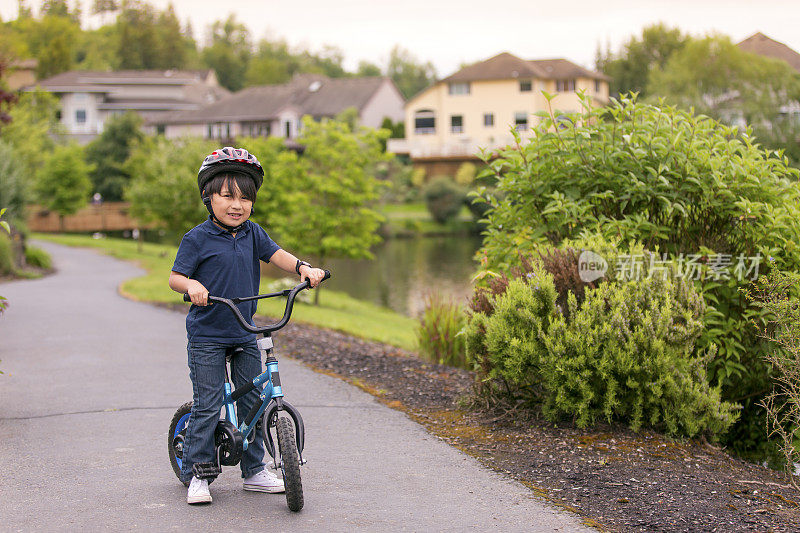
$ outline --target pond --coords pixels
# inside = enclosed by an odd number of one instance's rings
[[[442,236],[435,237],[401,238],[388,239],[373,249],[375,260],[359,260],[337,259],[326,261],[325,267],[333,273],[332,279],[324,283],[331,289],[344,292],[356,298],[378,304],[410,316],[418,316],[423,311],[426,295],[437,293],[465,305],[471,294],[471,279],[478,268],[472,257],[482,243],[480,237],[470,236]]]

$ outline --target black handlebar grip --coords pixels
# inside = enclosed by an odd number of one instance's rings
[[[189,297],[188,293],[184,293],[186,294],[183,294],[183,298],[184,302],[191,302],[191,298]]]
[[[322,281],[329,279],[331,276],[331,274],[329,270],[325,270],[324,273],[325,273],[323,279],[322,277]]]

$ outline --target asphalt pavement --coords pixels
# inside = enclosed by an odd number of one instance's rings
[[[352,531],[470,531],[489,528],[505,532],[591,531],[574,515],[551,506],[522,485],[479,464],[476,460],[442,442],[404,415],[377,402],[371,396],[339,380],[316,373],[288,358],[281,358],[280,345],[276,346],[285,397],[302,412],[306,426],[305,466],[301,468],[306,506],[299,514],[288,511],[284,495],[244,492],[238,467],[227,467],[211,487],[213,505],[190,506],[185,503],[186,490],[173,475],[167,454],[166,433],[174,410],[192,397],[186,358],[184,314],[119,297],[117,289],[122,280],[142,274],[136,267],[91,251],[38,243],[52,255],[58,273],[36,280],[19,280],[0,284],[0,294],[10,299],[10,307],[0,318],[0,426],[0,531]]]

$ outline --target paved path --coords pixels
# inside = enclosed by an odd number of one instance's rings
[[[184,315],[121,298],[115,290],[121,281],[140,273],[135,267],[93,252],[43,244],[53,256],[58,273],[44,279],[0,283],[0,291],[12,304],[0,322],[0,408],[0,530],[5,531],[167,531],[464,531],[490,528],[501,531],[586,531],[576,516],[554,509],[534,497],[526,487],[484,468],[473,459],[436,439],[401,413],[382,406],[370,396],[339,380],[315,373],[286,357],[280,361],[286,397],[302,411],[307,425],[306,464],[302,469],[306,504],[297,515],[287,510],[284,496],[243,492],[238,468],[229,466],[212,486],[213,505],[192,508],[185,503],[185,490],[172,473],[166,451],[166,430],[175,408],[192,397],[186,364]]]

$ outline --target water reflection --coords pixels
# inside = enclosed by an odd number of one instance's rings
[[[410,316],[418,316],[423,309],[425,296],[432,291],[448,296],[460,303],[466,303],[471,293],[470,280],[478,267],[471,258],[480,246],[480,237],[447,236],[406,239],[389,239],[373,249],[376,258],[372,261],[339,259],[327,261],[325,267],[336,274],[325,284],[332,289],[345,292],[356,298],[380,304]]]

